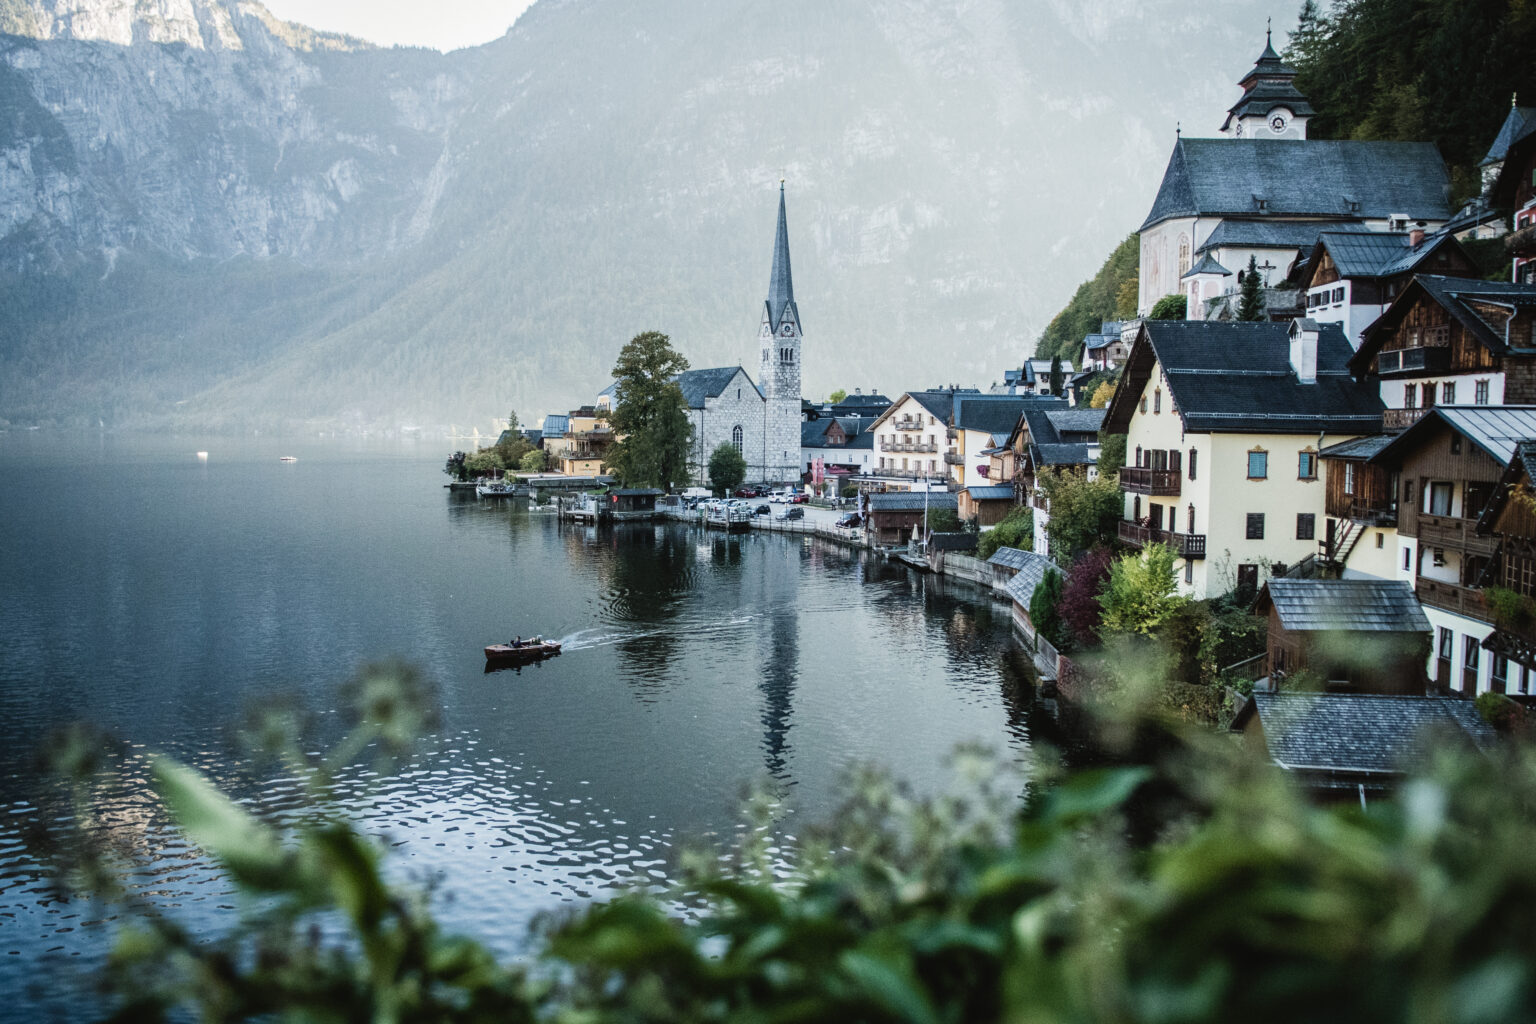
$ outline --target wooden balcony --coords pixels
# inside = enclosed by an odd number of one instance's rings
[[[1436,372],[1446,370],[1450,365],[1451,352],[1448,329],[1432,327],[1427,329],[1424,343],[1419,346],[1379,352],[1376,360],[1378,375],[1385,376],[1421,372]]]
[[[1135,547],[1143,547],[1151,543],[1162,543],[1172,548],[1178,556],[1192,560],[1206,558],[1206,535],[1188,534],[1156,529],[1126,520],[1121,520],[1118,525],[1118,536],[1122,542]]]
[[[1383,415],[1383,426],[1386,431],[1394,432],[1403,430],[1417,422],[1424,414],[1426,410],[1421,408],[1412,409],[1385,409]]]
[[[1330,495],[1325,506],[1326,514],[1336,519],[1351,520],[1367,526],[1382,527],[1395,527],[1397,523],[1397,511],[1396,506],[1384,501],[1380,502],[1346,496],[1337,500]]]
[[[1415,593],[1422,604],[1485,622],[1493,621],[1481,590],[1420,576],[1415,579]]]
[[[1479,536],[1476,532],[1476,521],[1449,517],[1419,515],[1417,522],[1417,536],[1421,547],[1444,548],[1469,554],[1491,557],[1498,547],[1498,538],[1493,536]]]
[[[1119,480],[1121,489],[1127,492],[1152,496],[1178,496],[1181,491],[1181,471],[1169,469],[1154,469],[1142,467],[1122,467],[1119,472]]]

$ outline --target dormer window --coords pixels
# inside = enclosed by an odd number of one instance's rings
[[[1253,197],[1256,209],[1260,212],[1267,212],[1269,200],[1256,194]]]

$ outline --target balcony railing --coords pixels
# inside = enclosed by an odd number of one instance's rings
[[[944,479],[944,474],[937,471],[918,469],[904,469],[891,467],[873,468],[867,471],[866,475],[878,477],[884,477],[908,479],[916,479],[927,477],[936,481]]]
[[[936,453],[938,449],[937,442],[899,442],[881,438],[880,450],[886,452]]]
[[[905,416],[895,417],[891,422],[893,428],[899,431],[914,431],[922,428],[922,424],[921,417],[914,415],[903,415]]]
[[[1415,593],[1422,604],[1487,622],[1493,621],[1481,590],[1420,576],[1415,580]]]
[[[1394,350],[1381,351],[1377,357],[1377,373],[1384,376],[1395,374],[1420,371],[1442,371],[1450,366],[1449,328],[1435,327],[1426,329],[1427,336],[1420,346]]]
[[[1143,547],[1151,543],[1161,543],[1171,547],[1178,556],[1188,559],[1204,559],[1206,552],[1206,535],[1180,533],[1157,529],[1126,520],[1121,520],[1118,525],[1119,539],[1126,544],[1137,547]]]
[[[951,465],[962,465],[964,461],[964,457],[961,453],[950,451],[944,454],[943,458],[945,463]]]
[[[1476,521],[1447,517],[1420,515],[1417,524],[1417,535],[1421,547],[1447,548],[1475,555],[1492,556],[1498,548],[1498,538],[1491,536],[1479,536],[1476,532]]]
[[[1390,432],[1394,432],[1403,430],[1417,422],[1424,414],[1426,410],[1418,408],[1412,409],[1386,409],[1383,414],[1383,428]]]
[[[1155,496],[1178,496],[1181,490],[1181,471],[1170,469],[1154,469],[1142,467],[1123,467],[1120,471],[1119,479],[1121,488],[1127,492]]]
[[[1326,504],[1326,514],[1335,518],[1352,520],[1365,525],[1379,527],[1394,527],[1397,522],[1397,511],[1395,505],[1375,503],[1367,500],[1344,497],[1337,500],[1329,499]]]

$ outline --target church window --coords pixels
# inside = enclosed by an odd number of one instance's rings
[[[731,443],[738,453],[742,452],[743,448],[743,431],[741,426],[733,426]]]
[[[738,401],[741,399],[741,388],[737,388],[736,396]]]
[[[1178,266],[1180,278],[1190,270],[1190,240],[1188,236],[1181,234],[1179,238],[1178,255]]]

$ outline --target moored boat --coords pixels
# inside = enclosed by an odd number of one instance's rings
[[[485,656],[488,662],[524,662],[537,660],[559,654],[562,646],[560,642],[537,637],[527,640],[516,640],[506,643],[488,645],[484,648]]]
[[[476,494],[481,497],[506,497],[527,496],[528,490],[515,484],[504,482],[488,482],[475,485]]]

